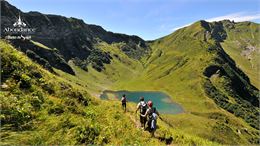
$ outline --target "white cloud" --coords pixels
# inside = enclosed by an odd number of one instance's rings
[[[241,12],[239,13],[234,13],[222,16],[212,18],[208,19],[205,20],[211,22],[215,21],[226,20],[224,19],[232,20],[236,22],[247,21],[257,20],[260,19],[260,13],[251,15],[246,14],[246,13]]]
[[[191,23],[181,26],[172,28],[170,31],[175,31],[184,27],[186,27],[192,24],[193,23]]]
[[[215,17],[207,19],[204,19],[209,22],[218,21],[225,20],[229,20],[237,22],[248,21],[256,20],[260,20],[260,14],[259,12],[254,14],[248,14],[244,12],[240,12],[238,13],[234,13],[222,16]],[[175,31],[181,28],[191,25],[193,23],[190,23],[185,25],[177,27],[171,29],[170,31]]]

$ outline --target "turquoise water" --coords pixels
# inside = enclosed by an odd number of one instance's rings
[[[145,99],[145,101],[152,100],[153,102],[154,107],[160,112],[158,113],[169,114],[173,114],[182,113],[183,111],[182,107],[179,105],[173,102],[171,98],[166,94],[162,92],[148,91],[106,91],[108,90],[104,91],[103,92],[100,96],[101,99],[109,99],[108,94],[112,94],[113,98],[120,100],[123,94],[125,94],[128,101],[138,103],[139,101],[139,99],[142,95]]]

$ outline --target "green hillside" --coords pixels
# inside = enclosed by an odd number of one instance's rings
[[[217,144],[191,134],[186,134],[179,130],[169,129],[170,125],[162,121],[158,121],[160,126],[157,134],[157,138],[151,138],[149,133],[137,128],[137,117],[134,113],[135,104],[131,104],[126,114],[122,112],[119,101],[103,101],[90,96],[84,89],[82,85],[74,83],[48,72],[40,66],[31,61],[26,55],[18,51],[7,42],[3,40],[0,41],[1,51],[1,78],[2,82],[0,95],[1,101],[1,145],[20,145],[25,144],[30,145],[69,144],[73,145],[80,144],[104,144],[127,145],[131,144],[154,145],[162,145],[169,143],[169,139],[173,138],[170,143],[183,144],[210,145]]]

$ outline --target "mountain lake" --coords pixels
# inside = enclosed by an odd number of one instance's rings
[[[174,102],[173,101],[168,95],[162,92],[156,91],[125,91],[127,90],[118,91],[104,90],[100,96],[101,99],[112,100],[121,100],[122,95],[125,94],[128,102],[133,102],[138,103],[141,96],[143,96],[146,102],[150,100],[154,101],[153,102],[153,106],[157,109],[159,113],[166,114],[176,114],[184,112],[183,108],[178,104]]]

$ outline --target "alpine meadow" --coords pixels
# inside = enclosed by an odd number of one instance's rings
[[[137,36],[110,32],[97,25],[87,24],[82,19],[65,17],[59,15],[43,14],[39,12],[23,12],[6,1],[1,0],[1,37],[0,41],[1,57],[1,89],[0,93],[1,115],[1,122],[0,145],[259,145],[260,123],[259,91],[260,87],[259,69],[260,65],[260,24],[248,21],[242,22],[237,22],[226,20],[211,22],[200,20],[188,26],[177,30],[171,34],[151,41],[146,41]],[[169,101],[181,107],[182,111],[176,114],[160,113],[160,119],[157,119],[157,128],[155,132],[155,137],[151,137],[148,131],[141,129],[139,123],[139,116],[136,112],[136,102],[127,102],[126,113],[122,109],[120,100],[112,95],[107,99],[99,98],[104,91],[126,91],[161,92],[170,97]],[[8,33],[6,28],[15,26],[18,16],[23,22],[20,27],[24,32],[28,28],[37,28],[30,39],[7,39]]]

